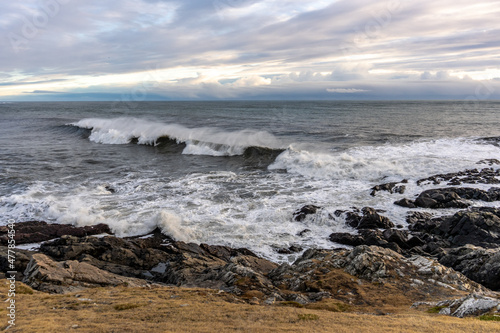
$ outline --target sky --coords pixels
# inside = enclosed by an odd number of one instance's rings
[[[448,99],[478,101],[500,98],[500,1],[426,0],[419,1],[401,0],[280,0],[48,0],[24,0],[0,2],[0,101],[118,100],[123,101],[172,100],[389,100]]]

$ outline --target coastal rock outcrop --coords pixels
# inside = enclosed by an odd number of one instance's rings
[[[364,207],[362,210],[362,216],[354,212],[346,212],[346,223],[350,226],[357,229],[375,229],[379,228],[386,229],[392,228],[395,226],[388,218],[378,214],[378,212],[374,208],[368,207]]]
[[[460,272],[471,279],[480,283],[486,287],[495,290],[500,290],[500,248],[492,249],[486,249],[470,245],[456,248],[446,249],[443,256],[439,260],[440,263],[444,265],[452,268]]]
[[[112,233],[108,225],[104,224],[98,224],[93,226],[77,227],[71,225],[59,224],[51,224],[41,221],[27,221],[29,222],[17,223],[15,229],[15,235],[14,239],[17,245],[32,243],[38,243],[60,237],[64,235],[70,235],[79,237],[102,234],[112,234]],[[0,226],[0,245],[7,245],[8,238],[7,236],[8,228],[5,226]]]
[[[397,205],[410,208],[420,207],[423,208],[431,208],[435,209],[440,208],[466,208],[470,205],[464,200],[479,200],[487,202],[491,202],[500,200],[500,188],[496,187],[493,187],[486,191],[474,188],[457,188],[453,187],[451,188],[430,189],[423,192],[413,201],[409,199],[402,199],[394,203]]]
[[[500,209],[492,207],[475,207],[468,210],[459,211],[452,216],[433,218],[429,218],[429,216],[422,215],[418,219],[414,215],[407,220],[410,224],[409,229],[413,231],[431,234],[438,236],[445,242],[449,242],[451,246],[463,246],[469,244],[489,248],[495,248],[500,246]]]
[[[56,262],[49,257],[43,254],[38,253],[33,255],[25,271],[23,282],[33,288],[42,291],[53,293],[62,293],[80,290],[84,288],[122,285],[133,286],[143,286],[147,284],[144,280],[130,278],[121,276],[107,272],[87,263],[74,260],[70,260],[61,262]]]
[[[439,174],[424,178],[417,181],[417,185],[428,184],[430,183],[436,185],[440,184],[442,182],[447,182],[447,185],[475,184],[481,183],[484,184],[500,184],[500,169],[496,170],[492,168],[484,168],[480,170],[476,169],[472,169],[459,172],[450,173],[444,174]],[[486,164],[490,165],[497,164],[495,159],[490,159],[486,160],[478,161],[478,164]]]
[[[405,179],[400,182],[394,182],[377,185],[371,188],[371,193],[369,193],[373,196],[375,196],[378,191],[386,191],[392,194],[393,193],[398,193],[402,194],[406,191],[406,186],[400,184],[407,184],[409,180]]]

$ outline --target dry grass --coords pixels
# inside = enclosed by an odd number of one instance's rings
[[[411,310],[406,306],[401,308],[398,313],[381,316],[370,314],[363,314],[341,311],[360,311],[360,308],[352,309],[337,301],[327,300],[301,308],[282,306],[249,305],[229,294],[208,289],[191,289],[154,286],[150,288],[130,288],[122,287],[89,289],[82,292],[63,295],[50,295],[34,291],[32,295],[26,287],[21,287],[23,293],[16,295],[17,315],[15,327],[9,329],[8,332],[175,332],[340,332],[444,332],[500,332],[500,323],[491,321],[482,321],[476,318],[460,319]],[[0,313],[2,318],[1,329],[6,326],[6,309],[2,306]],[[6,283],[2,283],[0,288],[3,301],[6,297]]]

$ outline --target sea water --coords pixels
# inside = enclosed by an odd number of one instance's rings
[[[317,247],[330,248],[340,246],[327,239],[332,232],[357,232],[346,225],[343,215],[333,214],[338,210],[349,210],[369,206],[380,210],[396,224],[406,226],[407,209],[392,204],[403,197],[412,199],[422,191],[435,185],[416,186],[416,180],[436,174],[488,166],[476,164],[483,159],[500,159],[500,102],[427,101],[423,102],[380,101],[376,102],[302,101],[236,101],[232,102],[144,102],[138,103],[96,102],[0,103],[0,222],[38,220],[84,226],[105,223],[119,236],[141,235],[158,228],[175,239],[190,242],[245,247],[275,261],[293,260],[296,256],[279,254],[277,249],[296,245],[304,248]],[[404,194],[379,193],[372,197],[370,188],[377,184],[402,181],[408,179]],[[308,203],[322,208],[301,222],[293,221],[293,213]],[[487,185],[466,185],[487,189]],[[446,209],[436,214],[447,214]]]

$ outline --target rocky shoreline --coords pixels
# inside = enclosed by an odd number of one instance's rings
[[[140,237],[119,238],[114,236],[106,225],[80,228],[36,221],[16,223],[16,244],[43,243],[36,251],[16,249],[17,279],[36,290],[53,293],[66,293],[93,287],[125,285],[140,286],[155,284],[218,289],[230,293],[250,304],[270,305],[282,302],[307,304],[330,298],[349,305],[382,305],[388,302],[413,307],[439,307],[440,313],[461,317],[485,314],[497,314],[500,310],[499,290],[500,286],[500,207],[471,207],[471,200],[489,202],[500,201],[500,187],[492,187],[486,191],[472,187],[473,184],[500,184],[500,169],[489,168],[469,170],[453,174],[437,175],[416,182],[438,184],[446,180],[448,187],[426,190],[414,199],[402,199],[394,203],[409,209],[407,217],[408,230],[396,225],[380,212],[371,207],[335,212],[336,217],[343,217],[347,225],[358,230],[358,234],[334,233],[329,235],[330,241],[353,247],[348,249],[308,249],[292,264],[277,264],[258,256],[248,249],[205,244],[183,243],[161,233],[159,229]],[[0,227],[0,272],[8,272],[7,241],[7,227]],[[380,184],[371,189],[371,194],[376,196],[378,191],[403,194],[408,180],[397,183]],[[299,221],[318,212],[322,207],[308,205],[299,209],[290,217]],[[429,211],[444,208],[458,209],[454,214],[436,217]],[[480,163],[490,165],[499,164],[497,160],[487,160]],[[277,251],[301,252],[301,248],[290,248]]]

